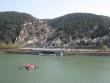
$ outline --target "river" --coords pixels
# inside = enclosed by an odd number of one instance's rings
[[[74,56],[62,56],[64,57],[58,56],[41,56],[35,55],[17,54],[10,54],[0,53],[0,83],[110,83],[110,56]],[[26,64],[29,63],[38,64],[40,68],[39,69],[34,71],[21,70],[18,68],[24,64]]]

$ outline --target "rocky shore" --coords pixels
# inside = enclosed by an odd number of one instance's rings
[[[53,55],[55,54],[58,55],[58,53],[63,52],[63,55],[71,55],[78,54],[82,54],[87,55],[85,54],[91,55],[92,54],[94,56],[98,55],[105,56],[105,53],[108,57],[110,53],[110,50],[106,50],[92,49],[71,49],[57,48],[19,48],[21,49],[12,50],[14,49],[9,49],[5,50],[7,49],[3,50],[0,50],[0,52],[11,53],[27,54],[31,54],[40,55],[38,54],[42,52],[42,54],[43,52],[45,56],[45,52],[47,54],[54,52],[55,52]]]

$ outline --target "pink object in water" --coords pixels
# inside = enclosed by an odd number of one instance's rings
[[[39,68],[39,66],[38,65],[30,64],[25,64],[23,67],[28,70],[36,70],[34,69]]]

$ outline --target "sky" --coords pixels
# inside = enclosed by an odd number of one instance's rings
[[[73,13],[92,13],[100,15],[110,16],[110,0],[1,0],[0,3],[0,9],[1,13],[3,11],[16,11],[21,12],[28,13],[32,15],[37,18],[42,19],[53,18],[61,16],[66,14]]]

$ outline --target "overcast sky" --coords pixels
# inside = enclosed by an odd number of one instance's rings
[[[35,17],[40,18],[53,18],[57,17],[70,13],[82,12],[85,13],[83,12],[89,13],[93,13],[97,14],[102,15],[110,16],[110,0],[0,0],[0,11],[14,11],[23,12],[31,14]]]

